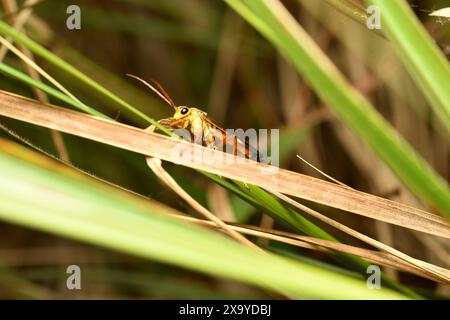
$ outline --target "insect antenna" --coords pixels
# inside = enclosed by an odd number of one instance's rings
[[[154,86],[146,81],[134,75],[128,74],[126,74],[126,75],[139,81],[148,87],[169,105],[176,109],[176,105],[175,104],[168,94],[163,88],[157,81],[152,79],[151,81],[153,82]]]

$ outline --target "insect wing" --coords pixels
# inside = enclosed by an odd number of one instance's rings
[[[211,120],[205,116],[203,116],[203,120],[208,124],[210,133],[214,136],[214,141],[213,145],[206,143],[206,146],[221,150],[225,152],[231,150],[234,155],[244,157],[255,161],[262,162],[263,158],[256,148],[247,141],[241,139],[235,135],[227,132],[222,128],[216,124]]]

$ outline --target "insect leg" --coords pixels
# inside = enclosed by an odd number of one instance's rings
[[[167,118],[159,120],[158,123],[169,129],[181,128],[184,122],[184,120],[183,119],[179,119],[177,120],[171,117],[172,118]]]

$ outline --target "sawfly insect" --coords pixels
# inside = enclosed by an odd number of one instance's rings
[[[152,79],[152,84],[134,75],[126,74],[139,81],[148,87],[170,106],[174,109],[175,113],[172,117],[159,120],[160,124],[169,129],[186,129],[190,132],[191,138],[191,142],[213,149],[230,151],[236,156],[244,157],[255,161],[262,162],[263,158],[256,148],[251,145],[248,141],[241,139],[237,136],[228,132],[207,117],[207,113],[197,108],[184,106],[180,106],[176,105],[168,94],[160,84],[156,81]]]

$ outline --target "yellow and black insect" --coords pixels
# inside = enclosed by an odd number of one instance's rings
[[[184,106],[177,106],[161,85],[157,82],[152,80],[153,85],[136,76],[128,74],[131,77],[141,82],[148,87],[154,92],[170,106],[174,108],[175,112],[172,117],[159,120],[158,122],[169,129],[185,129],[189,130],[193,142],[204,146],[210,148],[221,150],[233,150],[233,154],[260,162],[262,161],[262,157],[256,148],[250,145],[247,141],[243,141],[235,135],[231,134],[207,117],[207,113],[197,108]]]

